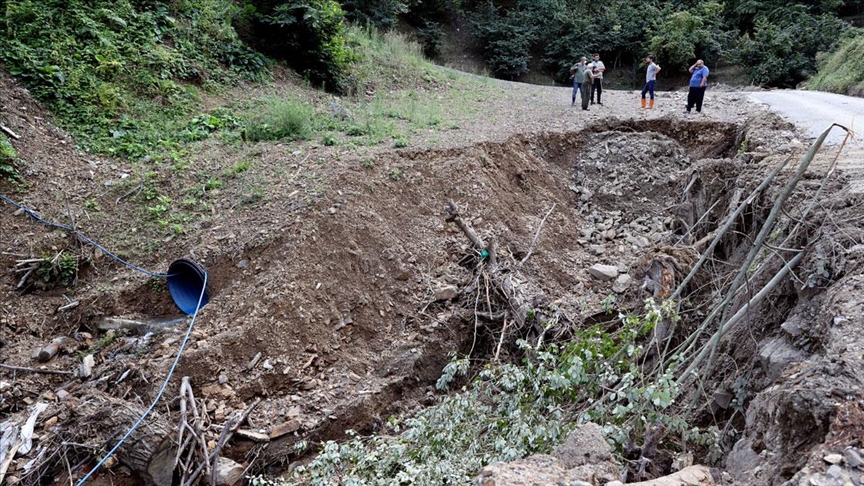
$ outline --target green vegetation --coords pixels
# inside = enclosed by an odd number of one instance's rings
[[[132,158],[161,157],[166,148],[175,147],[184,133],[197,128],[187,115],[199,101],[199,91],[244,78],[253,79],[261,76],[265,58],[241,43],[230,24],[236,11],[230,3],[219,0],[180,0],[164,4],[141,0],[118,0],[96,3],[79,0],[6,0],[0,3],[0,58],[12,74],[25,81],[32,93],[51,108],[62,124],[78,136],[79,143],[91,151]]]
[[[837,16],[847,7],[853,10],[855,2],[840,0],[819,3],[737,0],[722,2],[689,2],[677,1],[658,4],[632,0],[614,0],[610,3],[587,3],[576,0],[517,0],[502,7],[495,3],[484,2],[468,14],[488,65],[497,77],[517,78],[539,68],[564,83],[568,77],[568,69],[581,55],[599,51],[610,67],[631,72],[634,80],[642,59],[649,54],[657,55],[660,64],[680,71],[700,57],[713,67],[720,58],[745,66],[752,82],[762,85],[793,86],[814,73],[816,53],[834,47],[838,33],[849,26]]]
[[[36,286],[44,290],[52,289],[58,286],[69,287],[74,285],[77,280],[79,268],[79,257],[70,252],[66,251],[61,251],[56,254],[50,254],[44,251],[35,272],[38,278],[35,283]]]
[[[747,67],[752,82],[756,84],[786,87],[792,87],[816,73],[816,53],[832,48],[837,39],[837,33],[843,30],[847,24],[836,18],[828,15],[812,16],[801,8],[792,10],[779,10],[769,15],[762,16],[757,19],[752,34],[746,33],[738,40],[729,56],[731,62]]]
[[[326,442],[312,463],[298,469],[285,482],[257,479],[252,484],[332,484],[338,478],[339,484],[468,484],[483,466],[492,462],[513,460],[535,453],[548,452],[560,443],[575,423],[591,421],[604,425],[605,432],[620,453],[630,440],[641,438],[652,424],[662,424],[670,434],[669,438],[684,448],[715,452],[719,438],[718,430],[693,428],[675,413],[673,405],[679,389],[670,373],[646,379],[636,362],[643,350],[638,344],[661,319],[676,319],[671,302],[659,307],[649,300],[645,316],[622,316],[620,327],[612,333],[598,326],[582,331],[568,343],[533,346],[523,341],[519,344],[525,356],[521,363],[487,363],[477,375],[459,391],[445,397],[437,404],[408,418],[391,418],[387,424],[392,434],[363,437],[356,434],[345,443]],[[443,391],[470,371],[470,361],[467,357],[453,360],[445,368],[436,386]]]
[[[312,125],[314,110],[309,104],[283,98],[268,98],[263,100],[262,112],[254,116],[247,121],[245,129],[246,139],[253,142],[265,140],[282,140],[286,139],[299,140],[306,139],[314,129]]]
[[[5,134],[0,133],[0,181],[6,180],[17,181],[20,177],[16,167],[17,161],[17,152],[8,139]]]
[[[818,73],[806,83],[808,88],[856,96],[864,96],[864,29],[851,29],[840,43],[840,47],[835,52],[817,57],[818,61]]]

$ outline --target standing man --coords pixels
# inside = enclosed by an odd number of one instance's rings
[[[689,91],[685,114],[690,114],[693,106],[695,105],[697,113],[701,113],[704,96],[707,86],[707,79],[709,75],[709,69],[704,65],[704,61],[699,58],[694,65],[690,66],[689,71],[692,75],[689,84]]]
[[[581,93],[581,84],[584,77],[579,74],[585,67],[586,57],[582,56],[576,64],[570,68],[571,78],[573,81],[573,90],[571,100],[571,106],[575,105],[575,101],[577,96]]]
[[[581,105],[583,110],[588,110],[588,106],[590,97],[590,91],[593,79],[590,66],[586,64],[587,58],[583,55],[577,64],[571,68],[574,76],[574,85],[573,102],[575,105],[576,87],[578,86],[581,93]]]
[[[656,76],[661,70],[661,67],[654,63],[654,56],[647,56],[645,60],[648,64],[646,72],[646,83],[641,93],[641,108],[646,108],[646,93],[650,93],[650,103],[647,109],[654,109]]]
[[[597,104],[602,105],[601,99],[602,91],[603,73],[605,70],[605,65],[600,59],[599,53],[595,53],[593,56],[593,60],[590,64],[594,76],[593,83],[591,87],[590,96],[591,100],[590,104],[594,105],[594,95],[596,89],[597,97]]]

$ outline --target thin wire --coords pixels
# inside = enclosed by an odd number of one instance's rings
[[[207,287],[208,274],[205,272],[201,293],[194,314],[172,365],[160,389],[155,398],[148,408],[144,413],[118,442],[77,484],[77,486],[82,486],[117,450],[143,422],[146,417],[151,413],[162,396],[179,362],[181,356],[186,346],[202,303]]]
[[[105,254],[117,261],[133,269],[152,277],[162,278],[166,278],[170,276],[169,274],[163,274],[150,271],[124,260],[114,253],[108,250],[84,234],[69,226],[46,220],[30,209],[1,194],[0,199],[1,199],[27,213],[31,218],[48,226],[64,230],[72,233],[88,243],[99,249]]]

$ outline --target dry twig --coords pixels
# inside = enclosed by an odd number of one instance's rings
[[[68,375],[74,375],[73,372],[58,370],[54,370],[40,369],[25,367],[21,367],[10,365],[0,363],[0,368],[9,369],[9,370],[18,371],[38,373],[45,374]]]

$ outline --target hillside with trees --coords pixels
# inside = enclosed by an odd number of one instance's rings
[[[863,139],[853,133],[864,100],[820,92],[752,88],[790,87],[864,94],[864,0],[792,1],[470,0],[0,0],[0,484],[216,485],[221,486],[513,484],[786,484],[855,485],[864,467],[864,229],[860,224],[864,193]],[[571,102],[570,65],[588,52],[599,52],[609,69],[609,90],[589,108]],[[681,113],[687,94],[676,80],[697,57],[714,69],[705,112]],[[630,88],[642,82],[648,53],[662,63],[664,88],[647,107]]]

